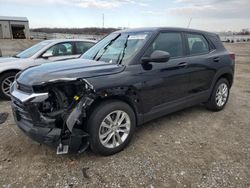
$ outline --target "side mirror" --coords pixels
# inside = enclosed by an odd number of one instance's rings
[[[52,55],[48,53],[46,53],[41,56],[41,57],[45,59],[47,59],[51,57],[52,57]]]
[[[143,63],[155,62],[158,63],[168,62],[170,58],[170,54],[169,53],[164,51],[157,50],[153,52],[150,56],[151,57],[144,57],[141,59]]]

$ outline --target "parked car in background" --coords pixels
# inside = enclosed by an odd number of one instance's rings
[[[209,110],[218,111],[223,109],[227,103],[234,77],[235,55],[227,51],[217,35],[209,32],[188,29],[170,28],[147,28],[118,31],[111,34],[102,40],[77,59],[46,64],[30,68],[22,72],[17,78],[11,89],[12,106],[17,126],[33,139],[41,143],[58,146],[58,154],[74,151],[81,153],[89,146],[96,153],[104,155],[114,154],[122,150],[130,142],[136,126],[178,110],[202,103],[206,105]]]
[[[95,44],[95,41],[90,40],[70,39],[57,39],[53,40],[46,40],[39,43],[27,49],[12,57],[4,57],[0,58],[0,97],[4,99],[10,99],[10,94],[9,89],[14,80],[16,74],[20,71],[26,68],[37,65],[41,64],[60,60],[65,59],[77,58],[85,52]]]

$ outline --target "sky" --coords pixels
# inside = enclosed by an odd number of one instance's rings
[[[105,21],[104,23],[105,27],[127,27],[131,28],[140,27],[154,27],[158,26],[181,27],[187,27],[191,19],[190,27],[193,28],[217,32],[230,30],[233,31],[240,31],[241,29],[250,28],[250,0],[37,0],[0,0],[0,16],[19,16],[28,18],[31,28],[48,27],[68,27],[72,28],[95,27],[102,27],[102,15],[104,14]]]

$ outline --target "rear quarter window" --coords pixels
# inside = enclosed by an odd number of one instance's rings
[[[213,49],[224,50],[225,50],[225,48],[219,36],[217,35],[210,35],[209,38],[213,46]]]

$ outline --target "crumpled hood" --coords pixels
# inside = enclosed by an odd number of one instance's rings
[[[86,78],[99,76],[113,74],[118,73],[124,70],[124,66],[122,65],[114,64],[110,64],[105,62],[82,59],[75,59],[71,60],[61,61],[50,63],[44,64],[26,69],[19,75],[17,81],[22,84],[30,86],[33,85],[38,85],[42,84],[56,80],[66,79],[81,78]]]

